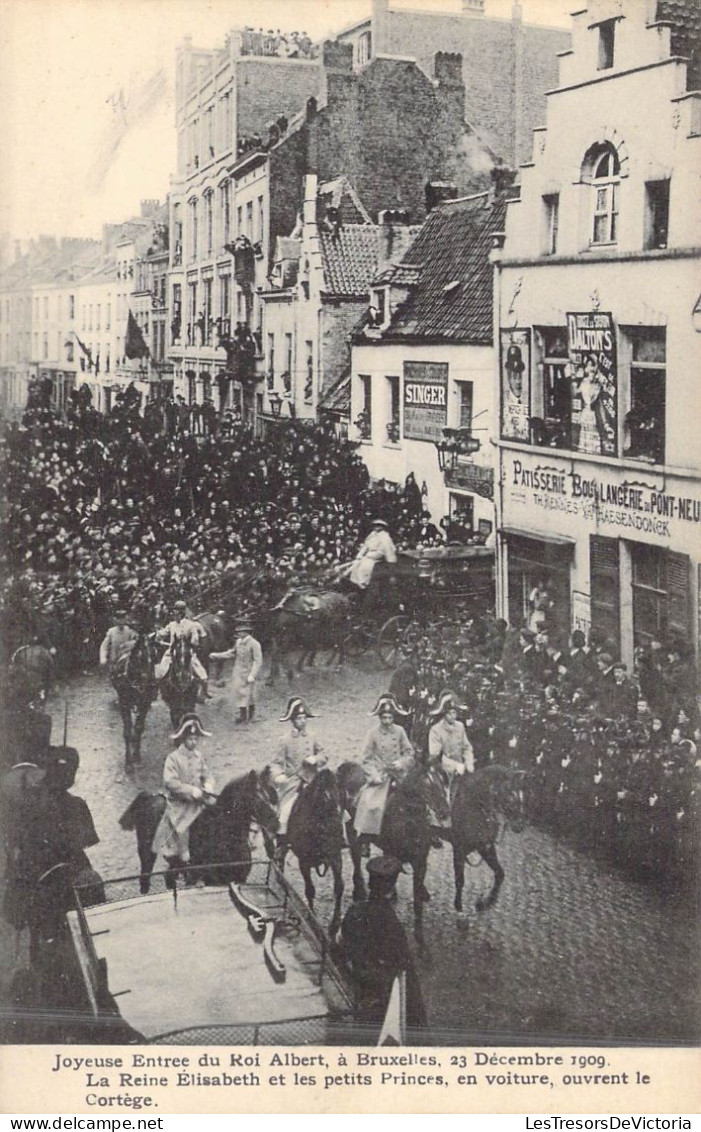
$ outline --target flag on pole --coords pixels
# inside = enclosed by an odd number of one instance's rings
[[[92,370],[93,362],[92,351],[82,342],[77,333],[73,331],[74,336],[82,352],[87,359],[88,363],[88,368]]]
[[[130,359],[150,357],[150,352],[146,343],[141,330],[131,310],[129,310],[125,341],[124,351],[126,358]]]

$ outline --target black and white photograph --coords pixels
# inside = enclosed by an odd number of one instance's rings
[[[0,906],[0,1040],[7,1046],[251,1047],[431,1047],[457,1049],[589,1047],[589,1074],[601,1047],[691,1049],[701,1036],[698,929],[701,558],[699,171],[701,128],[700,0],[213,0],[0,0],[3,178],[0,199],[0,808],[3,836]]]

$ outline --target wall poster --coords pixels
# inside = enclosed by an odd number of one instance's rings
[[[403,432],[405,438],[434,442],[443,439],[443,430],[447,425],[447,407],[448,371],[448,363],[416,362],[404,362],[404,390],[403,394],[404,414],[404,427]]]
[[[519,329],[502,329],[500,345],[501,401],[501,437],[505,439],[529,441],[531,332],[529,327]]]
[[[611,312],[567,313],[568,347],[572,381],[572,448],[577,451],[597,455],[615,455],[617,447],[617,372],[615,334]]]

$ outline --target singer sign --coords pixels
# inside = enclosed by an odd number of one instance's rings
[[[404,419],[404,438],[433,442],[442,439],[443,431],[447,424],[448,363],[404,362],[404,388],[403,397]]]

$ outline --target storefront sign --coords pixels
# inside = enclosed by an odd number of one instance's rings
[[[462,488],[473,492],[485,498],[494,499],[494,469],[490,467],[470,464],[458,464],[456,468],[445,471],[445,482],[448,487]]]
[[[502,329],[500,341],[501,405],[501,435],[504,439],[521,440],[529,440],[531,329]]]
[[[574,450],[594,454],[615,454],[617,438],[617,380],[615,335],[612,315],[608,313],[607,312],[567,313],[568,352],[571,368],[572,392],[572,446]]]
[[[685,493],[682,485],[677,493],[637,480],[620,479],[602,469],[601,474],[592,474],[591,468],[575,470],[570,465],[554,463],[538,464],[508,455],[505,460],[505,512],[510,518],[524,507],[532,519],[534,508],[553,515],[560,513],[565,519],[578,517],[590,523],[598,532],[626,538],[636,538],[636,532],[655,535],[662,539],[683,538],[685,529],[701,524],[701,499]]]
[[[404,362],[404,438],[434,442],[442,439],[442,431],[447,425],[448,363],[432,363]]]

